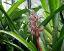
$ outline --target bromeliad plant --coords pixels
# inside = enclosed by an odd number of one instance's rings
[[[40,50],[36,47],[36,43],[34,43],[35,37],[32,42],[31,33],[32,32],[28,31],[29,25],[28,27],[29,20],[28,22],[29,18],[27,17],[29,17],[27,13],[28,12],[30,11],[26,8],[22,10],[17,7],[25,1],[23,0],[18,0],[17,2],[12,4],[9,10],[6,12],[3,7],[1,1],[0,4],[0,47],[1,45],[0,51],[4,50],[3,49],[2,46],[6,48],[4,49],[7,51],[16,51],[14,50],[19,51],[38,51]],[[61,2],[60,0],[40,0],[41,4],[42,5],[37,7],[38,8],[34,8],[32,9],[36,11],[37,12],[40,8],[41,10],[41,7],[44,9],[45,14],[44,17],[45,15],[44,19],[45,17],[44,21],[37,23],[39,24],[39,28],[40,27],[44,26],[43,31],[40,33],[39,42],[40,40],[39,44],[42,49],[42,50],[39,51],[62,51],[63,50],[62,47],[63,49],[62,45],[64,37],[64,21],[63,14],[64,6]],[[28,16],[23,16],[23,14],[25,14]],[[43,20],[43,17],[42,18]]]

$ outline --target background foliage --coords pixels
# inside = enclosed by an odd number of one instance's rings
[[[3,5],[2,4],[2,0],[0,0],[0,51],[4,51],[2,50],[5,49],[5,51],[38,51],[35,45],[32,41],[31,34],[29,30],[28,31],[29,25],[29,10],[27,8],[23,9],[19,9],[18,6],[24,2],[26,1],[24,0],[17,0],[17,2],[13,3],[10,8],[9,8],[7,12],[5,11]],[[64,1],[62,0],[40,0],[41,4],[40,6],[33,8],[32,9],[36,11],[36,13],[41,9],[45,10],[44,11],[44,14],[42,13],[44,16],[43,15],[41,19],[42,19],[44,20],[39,20],[39,25],[42,29],[43,27],[43,30],[40,34],[40,40],[41,38],[40,42],[42,49],[42,51],[63,51],[64,45],[63,46],[64,42],[63,43],[64,39],[63,41],[64,37],[64,14],[63,16],[64,12],[63,9],[64,11]]]

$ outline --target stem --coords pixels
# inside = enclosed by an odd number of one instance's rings
[[[40,42],[39,41],[40,35],[39,30],[36,30],[36,41],[37,45],[36,45],[39,50],[40,51],[42,51],[42,48],[40,46]]]

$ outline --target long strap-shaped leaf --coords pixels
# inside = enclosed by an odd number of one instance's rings
[[[58,42],[57,40],[53,47],[53,50],[51,51],[60,51],[61,50],[61,46],[64,38],[64,24],[63,26],[60,33],[61,36],[59,37]]]
[[[52,19],[53,23],[53,27],[52,38],[53,38],[52,40],[52,44],[53,46],[55,42],[56,42],[58,38],[57,34],[58,36],[58,30],[59,18],[59,14],[58,13],[54,15]],[[59,8],[60,4],[60,0],[48,0],[49,4],[50,12],[52,13],[57,9]]]
[[[18,0],[17,2],[13,4],[9,10],[7,12],[8,16],[9,15],[13,12],[15,11],[13,10],[16,10],[20,4],[24,2],[24,0]]]
[[[60,2],[60,0],[48,0],[50,11],[51,13],[55,11],[55,10],[59,8]]]
[[[26,46],[30,51],[37,51],[36,48],[35,48],[31,45],[29,44],[31,43],[26,42],[20,35],[13,32],[9,32],[2,30],[0,30],[0,33],[4,33],[9,35],[15,38],[20,42]]]
[[[46,26],[51,19],[52,19],[55,14],[63,10],[64,10],[64,5],[63,5],[57,9],[45,19],[40,25],[41,27],[41,25]]]
[[[22,48],[17,45],[13,43],[8,41],[3,41],[7,44],[11,44],[10,45],[17,48],[21,51],[24,51]]]
[[[43,8],[44,8],[45,11],[49,12],[49,10],[48,5],[46,0],[40,0]]]
[[[14,12],[14,10],[16,10],[19,5],[24,2],[24,0],[18,0],[16,3],[14,3],[9,10],[9,9],[7,13],[5,12],[5,10],[2,8],[2,5],[0,4],[0,9],[5,15],[8,21],[8,24],[11,24],[9,26],[11,30],[17,30],[13,22],[12,22],[12,20],[10,19],[10,17],[9,17],[11,13]],[[9,14],[7,15],[7,14]],[[12,28],[11,28],[12,27]]]
[[[48,1],[47,0],[41,0],[42,7],[44,8],[44,11],[47,11],[45,12],[45,16],[47,18],[47,16],[49,16],[50,11],[49,11],[49,5],[48,5]],[[49,24],[47,24],[45,28],[47,28],[48,30],[46,31],[51,32],[52,31],[52,28],[51,25],[52,25],[52,22],[49,22]],[[48,13],[47,13],[48,12]]]
[[[12,21],[3,8],[1,4],[0,7],[1,12],[2,10],[2,14],[3,12],[9,22],[13,28],[13,30],[17,30],[13,22]]]

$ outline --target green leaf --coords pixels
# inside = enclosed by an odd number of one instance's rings
[[[44,34],[46,39],[47,39],[49,43],[53,43],[51,42],[52,40],[52,36],[53,35],[49,34],[50,33],[45,30],[44,31]]]
[[[28,12],[28,9],[22,9],[24,10],[16,9],[15,11],[10,14],[10,18],[14,21],[19,19],[23,17],[20,16],[23,16],[21,15],[25,13]]]
[[[64,24],[61,30],[60,35],[60,36],[58,40],[58,42],[57,40],[53,47],[53,50],[51,51],[60,51],[61,50],[61,46],[64,38]]]
[[[4,13],[4,14],[11,25],[11,26],[13,29],[11,30],[15,31],[13,30],[17,30],[13,22],[7,14],[3,8],[1,4],[0,7],[0,11],[1,9],[2,13]]]
[[[54,17],[53,23],[54,21],[53,26],[52,39],[53,37],[52,43],[53,45],[53,47],[58,38],[58,33],[59,21],[59,13],[57,13]]]
[[[50,20],[54,17],[54,15],[63,10],[64,10],[64,5],[63,5],[57,9],[45,19],[39,26],[44,25],[42,26],[46,26]]]
[[[45,11],[49,12],[49,10],[48,5],[46,0],[40,0],[43,8],[44,8]]]
[[[53,40],[52,38],[52,45],[53,47],[58,38],[58,31],[59,19],[59,14],[57,13],[58,14],[54,14],[52,19],[53,23],[53,27],[52,36]],[[50,12],[52,13],[57,9],[59,8],[60,4],[60,0],[48,0],[49,4]],[[52,51],[53,51],[54,48],[52,48]],[[53,6],[53,7],[52,8],[52,6]]]
[[[60,49],[62,44],[62,43],[64,39],[64,26],[63,24],[61,31],[60,32],[60,36],[58,41],[54,47],[56,46],[55,50],[59,49],[58,50],[58,51],[62,49]],[[57,43],[58,43],[58,44],[57,45]]]
[[[38,51],[35,49],[36,47],[35,48],[32,46],[27,42],[18,34],[17,34],[14,32],[9,32],[2,30],[0,30],[1,33],[4,33],[9,35],[15,38],[20,42],[26,46],[30,51]]]
[[[63,26],[60,33],[60,37],[58,38],[61,38],[64,34],[64,24]]]
[[[11,44],[10,45],[19,49],[19,50],[24,51],[22,48],[17,45],[13,43],[8,41],[3,41],[7,44]]]
[[[9,10],[7,12],[8,16],[9,15],[13,12],[15,11],[13,10],[16,10],[20,4],[24,2],[24,0],[18,0],[17,2],[13,4]]]
[[[32,9],[35,10],[37,12],[40,8],[41,10],[41,6],[39,6],[35,8]]]
[[[60,2],[60,0],[48,0],[49,6],[51,13],[55,11],[55,10],[59,8]]]
[[[45,13],[45,17],[46,19],[48,15],[49,16],[50,11],[49,10],[48,1],[46,0],[41,0],[42,7],[44,8]],[[47,24],[45,28],[47,27],[50,33],[52,30],[52,28],[50,24],[52,24],[50,21],[49,24]]]

